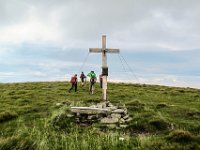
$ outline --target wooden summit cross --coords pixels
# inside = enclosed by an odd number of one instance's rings
[[[119,53],[120,50],[118,49],[106,48],[106,35],[103,35],[102,38],[102,48],[91,48],[90,47],[89,52],[94,53],[102,53],[102,81],[103,79],[102,84],[103,82],[102,88],[102,92],[103,100],[106,101],[107,99],[107,79],[108,73],[107,58],[106,54],[109,53]]]

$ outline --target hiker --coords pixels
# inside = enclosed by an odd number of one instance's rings
[[[94,93],[94,89],[95,89],[94,85],[96,82],[96,75],[93,70],[92,72],[91,70],[90,74],[89,72],[87,76],[90,77],[90,86],[89,90],[92,95]]]
[[[103,74],[101,74],[99,76],[100,86],[102,89],[103,79]]]
[[[74,87],[75,89],[75,93],[77,90],[77,74],[73,75],[75,76],[72,76],[70,81],[72,85],[70,89],[69,90],[69,94]]]
[[[83,86],[85,81],[86,77],[83,72],[82,72],[80,76],[81,82],[82,87]]]

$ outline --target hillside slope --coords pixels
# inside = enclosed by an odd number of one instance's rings
[[[112,129],[104,127],[100,127],[98,123],[83,127],[74,123],[66,117],[65,112],[69,111],[70,106],[88,106],[101,101],[101,89],[97,83],[96,88],[95,95],[89,95],[88,88],[88,83],[83,87],[78,86],[78,92],[67,93],[71,85],[67,82],[33,82],[28,83],[0,84],[0,149],[37,149],[41,150],[46,149],[200,149],[200,90],[198,89],[169,87],[153,85],[123,84],[119,84],[109,83],[108,96],[110,102],[116,105],[121,106],[125,105],[128,109],[128,111],[133,120],[129,123],[127,128],[121,129]]]

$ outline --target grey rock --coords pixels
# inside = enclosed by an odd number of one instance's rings
[[[98,108],[102,109],[103,108],[102,104],[98,103],[96,106],[96,108]]]
[[[107,126],[108,128],[113,129],[117,127],[117,125],[115,124],[108,124]]]
[[[96,115],[89,115],[87,119],[92,120],[97,118]]]
[[[128,126],[129,125],[122,124],[121,123],[120,128],[127,128]]]
[[[56,103],[56,106],[62,106],[64,104],[60,103]]]
[[[74,117],[74,115],[72,114],[67,114],[67,117],[70,118]]]
[[[121,123],[125,123],[125,121],[122,117],[119,122]]]
[[[132,121],[132,118],[130,117],[126,120],[124,121],[128,122]]]
[[[110,118],[104,117],[106,118],[102,118],[100,122],[102,123],[109,124],[113,124],[118,123],[119,119],[117,118]]]
[[[116,118],[120,119],[121,118],[121,114],[114,114],[116,113],[112,114],[111,115],[112,118]]]
[[[113,107],[107,107],[109,110],[113,111],[117,109],[117,107],[115,106],[111,106]]]
[[[129,115],[126,115],[122,118],[126,120],[129,118]]]
[[[90,108],[97,108],[97,106],[95,105],[91,105]]]
[[[128,114],[128,111],[126,107],[124,110],[125,115],[126,114]]]
[[[110,103],[109,102],[108,107],[113,107],[114,105]]]
[[[118,106],[119,109],[124,109],[126,107],[124,106]]]
[[[105,109],[106,107],[106,102],[101,102],[103,103],[99,103],[97,104],[97,108]]]

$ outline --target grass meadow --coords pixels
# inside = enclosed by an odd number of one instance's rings
[[[102,126],[97,123],[87,126],[81,126],[73,122],[74,121],[66,116],[69,111],[71,106],[88,106],[97,103],[101,101],[101,90],[98,84],[96,84],[95,95],[90,95],[88,91],[88,82],[84,87],[78,86],[78,92],[67,93],[71,85],[69,82],[28,82],[26,83],[18,83],[0,84],[0,150],[89,150],[152,150],[200,150],[200,89],[180,88],[163,86],[139,84],[109,83],[108,96],[109,101],[115,105],[120,106],[126,106],[131,117],[132,121],[128,123],[128,127],[121,129],[114,129],[104,126]],[[60,102],[63,105],[55,105]]]

